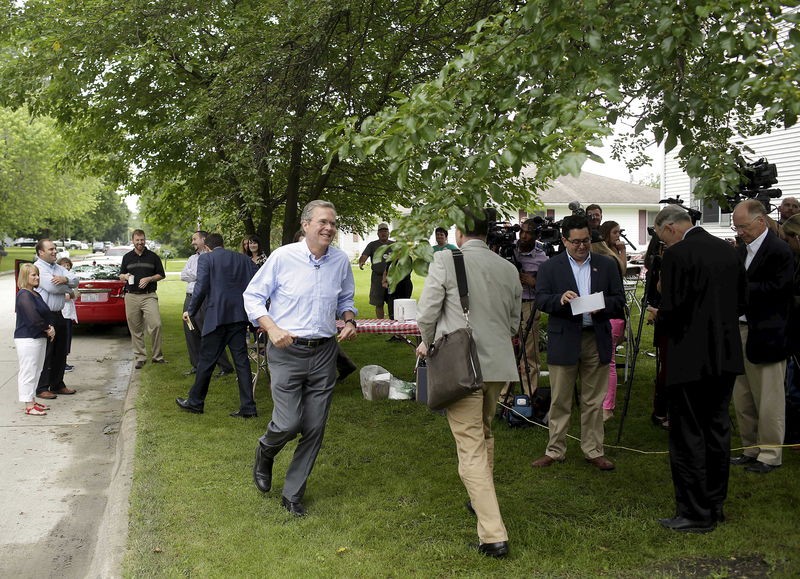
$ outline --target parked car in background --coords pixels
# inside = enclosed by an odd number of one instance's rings
[[[134,248],[131,246],[113,246],[106,249],[104,253],[96,253],[80,257],[82,262],[98,264],[98,265],[102,264],[121,265],[122,257]]]
[[[125,283],[119,280],[119,265],[110,263],[93,264],[89,261],[75,262],[72,270],[80,279],[78,289],[80,294],[75,304],[79,324],[126,324],[126,318],[124,300]]]

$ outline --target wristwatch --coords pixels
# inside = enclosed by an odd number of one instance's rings
[[[353,328],[357,328],[357,324],[355,320],[355,319],[352,319],[352,318],[345,321],[345,324],[350,323],[355,327]]]

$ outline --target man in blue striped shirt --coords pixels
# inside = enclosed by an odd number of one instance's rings
[[[300,433],[301,437],[286,475],[282,495],[282,506],[295,516],[304,516],[306,512],[302,500],[308,479],[320,448],[336,379],[336,317],[346,320],[338,341],[351,341],[357,337],[354,301],[355,284],[351,266],[345,252],[331,245],[337,231],[335,207],[329,201],[315,200],[306,205],[300,217],[305,239],[276,249],[253,278],[244,294],[244,304],[250,321],[269,335],[268,357],[274,406],[271,421],[257,448],[254,469],[254,483],[264,493],[271,489],[273,459],[286,444]]]
[[[36,390],[36,396],[45,399],[56,399],[58,394],[68,395],[75,394],[75,390],[67,387],[63,380],[66,363],[68,346],[66,324],[62,314],[66,292],[78,286],[79,280],[77,276],[56,263],[57,251],[55,244],[49,239],[40,239],[36,246],[37,258],[35,263],[40,273],[40,284],[35,290],[41,295],[51,312],[52,324],[55,331],[55,339],[48,341],[44,366]]]

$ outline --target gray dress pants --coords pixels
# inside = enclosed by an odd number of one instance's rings
[[[308,479],[321,446],[336,378],[336,362],[338,347],[336,340],[332,338],[317,346],[291,345],[285,348],[278,348],[268,343],[268,357],[271,380],[271,389],[274,406],[271,420],[265,433],[259,440],[265,455],[273,458],[290,441],[300,434],[301,436],[286,475],[282,495],[291,502],[299,502],[303,497]]]

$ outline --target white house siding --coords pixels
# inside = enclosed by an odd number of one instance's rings
[[[778,184],[772,187],[782,190],[782,197],[772,200],[773,207],[779,205],[783,197],[800,198],[800,124],[788,129],[777,130],[771,133],[745,139],[744,143],[754,151],[748,155],[753,162],[764,156],[771,163],[776,164],[778,173]],[[699,201],[690,197],[691,185],[690,179],[678,166],[677,160],[674,154],[667,154],[664,159],[662,179],[662,198],[673,198],[678,195],[694,207],[699,207]],[[721,237],[733,237],[733,232],[729,230],[730,220],[729,215],[722,215],[718,224],[704,224],[704,227],[714,234]],[[777,218],[777,210],[771,216]]]
[[[662,199],[679,197],[689,204],[692,187],[690,178],[678,165],[678,161],[675,155],[678,149],[673,149],[673,151],[666,154],[663,167],[661,194]]]

